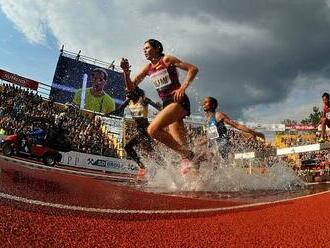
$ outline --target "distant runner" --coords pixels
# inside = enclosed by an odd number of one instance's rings
[[[139,168],[138,173],[138,177],[143,177],[145,174],[145,165],[141,162],[140,158],[134,149],[134,147],[141,143],[145,144],[145,149],[148,151],[153,151],[152,144],[152,139],[147,132],[147,129],[149,125],[148,118],[148,105],[152,106],[158,110],[161,110],[161,107],[151,100],[145,96],[144,91],[137,86],[133,91],[128,91],[126,95],[127,98],[123,104],[116,110],[109,114],[115,114],[119,113],[128,106],[131,113],[132,117],[136,123],[137,127],[137,134],[132,137],[127,143],[124,148],[127,154],[138,164]]]
[[[320,119],[321,129],[321,136],[318,142],[322,143],[326,141],[326,127],[330,128],[330,106],[329,93],[325,92],[322,96],[323,107],[322,114]]]
[[[223,112],[217,112],[216,110],[218,106],[218,101],[214,98],[209,96],[209,97],[204,98],[203,103],[203,108],[207,121],[206,125],[207,131],[207,137],[202,140],[199,145],[208,144],[208,147],[211,148],[214,153],[220,155],[223,159],[227,160],[230,149],[230,145],[229,138],[225,124],[232,126],[232,127],[252,135],[254,139],[259,136],[262,140],[266,140],[264,134],[255,131],[249,128],[244,125],[238,123],[231,119],[228,115]]]

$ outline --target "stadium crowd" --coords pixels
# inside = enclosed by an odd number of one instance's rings
[[[330,161],[330,157],[327,150],[322,150],[324,151],[319,151],[304,153],[297,155],[287,156],[285,160],[289,161],[290,165],[295,168],[322,168],[329,167]],[[299,146],[313,144],[317,143],[319,136],[319,132],[313,133],[309,132],[303,132],[295,134],[285,135],[281,135],[277,142],[276,146],[281,148]]]
[[[317,139],[318,137],[314,134],[307,134],[305,135],[299,134],[295,135],[286,135],[282,137],[281,138],[281,142],[283,145],[283,147],[289,147],[306,145],[311,144],[317,143]]]
[[[118,153],[115,149],[114,141],[109,138],[109,135],[103,135],[101,128],[101,122],[93,115],[86,113],[74,108],[54,103],[52,100],[45,100],[41,97],[32,91],[15,86],[7,84],[0,86],[0,129],[5,130],[6,135],[14,134],[20,131],[26,132],[31,131],[36,128],[38,124],[28,121],[33,117],[39,117],[51,120],[64,111],[66,112],[66,119],[63,125],[69,132],[69,138],[72,144],[72,149],[76,151],[108,156],[117,157]]]

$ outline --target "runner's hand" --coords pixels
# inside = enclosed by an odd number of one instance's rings
[[[120,61],[120,66],[124,72],[128,72],[130,71],[130,67],[131,67],[127,58],[122,58],[121,63]]]
[[[263,142],[265,142],[265,135],[263,133],[259,132],[257,132],[256,135],[257,136],[262,139]]]
[[[183,99],[185,93],[185,89],[182,88],[182,85],[180,88],[174,91],[174,101],[179,102]]]
[[[160,102],[156,102],[156,106],[161,110],[163,107],[162,103]]]

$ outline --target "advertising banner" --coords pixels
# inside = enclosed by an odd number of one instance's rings
[[[123,159],[119,159],[115,158],[83,153],[71,151],[66,153],[61,153],[62,157],[61,164],[80,168],[111,172],[120,173],[136,174],[138,169],[136,164],[134,161]]]
[[[321,150],[320,144],[312,144],[310,145],[306,145],[302,146],[292,147],[277,149],[277,155],[285,155],[297,153],[302,153],[306,152],[319,151]]]
[[[7,71],[0,69],[0,79],[20,86],[34,90],[38,90],[39,82],[23,77],[16,74],[11,73]]]
[[[302,131],[317,130],[317,129],[318,128],[313,125],[307,125],[297,124],[295,125],[285,125],[285,129],[288,130],[298,131]]]

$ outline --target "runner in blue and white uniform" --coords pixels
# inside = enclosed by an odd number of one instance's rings
[[[230,142],[226,127],[223,120],[218,121],[216,118],[216,114],[212,113],[206,124],[207,132],[208,143],[210,147],[214,148],[216,153],[220,153],[221,157],[225,159],[227,159],[230,148]]]
[[[222,112],[217,112],[216,110],[218,106],[218,102],[215,98],[211,97],[206,97],[203,102],[203,108],[207,121],[206,125],[207,129],[207,139],[204,139],[200,144],[208,143],[209,147],[211,147],[215,153],[220,155],[223,159],[227,159],[230,148],[230,144],[226,124],[232,127],[247,133],[251,134],[254,138],[259,137],[264,140],[265,138],[264,134],[255,131],[241,124],[234,121],[226,114]]]

